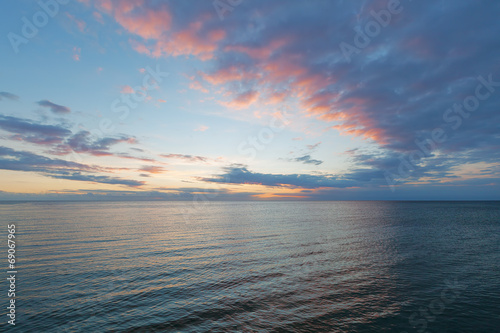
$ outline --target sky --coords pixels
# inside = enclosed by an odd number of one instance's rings
[[[190,200],[203,202],[213,200],[500,200],[500,2],[483,0],[443,0],[427,1],[395,0],[349,1],[247,0],[183,1],[43,0],[3,2],[0,14],[0,200]]]

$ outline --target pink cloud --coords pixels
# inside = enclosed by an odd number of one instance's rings
[[[233,81],[240,81],[246,79],[257,79],[261,75],[246,71],[245,69],[234,66],[221,69],[211,74],[204,73],[199,71],[199,75],[205,80],[213,85],[221,85]]]
[[[284,38],[279,38],[272,41],[267,45],[263,46],[255,47],[251,47],[243,45],[229,45],[224,48],[224,51],[233,51],[237,52],[244,53],[255,59],[263,60],[268,58],[275,52],[286,45],[292,40],[289,36]]]
[[[320,118],[326,121],[336,121],[341,122],[341,124],[335,125],[332,128],[339,131],[342,135],[351,135],[373,140],[382,144],[388,143],[387,141],[389,136],[384,129],[378,128],[376,120],[370,117],[367,111],[374,103],[374,101],[364,98],[349,98],[338,102],[334,102],[332,105],[332,110],[338,110],[336,111],[332,111],[321,116]]]
[[[190,83],[189,88],[195,90],[199,90],[203,92],[204,93],[208,93],[209,91],[205,88],[204,88],[200,82],[195,80]]]
[[[72,51],[73,53],[72,57],[74,59],[72,60],[78,61],[80,60],[81,48],[77,47],[73,47]]]
[[[101,13],[96,11],[94,11],[93,14],[92,14],[96,21],[97,21],[102,24],[104,24],[103,18]]]
[[[75,16],[70,14],[66,12],[67,13],[65,13],[68,18],[76,24],[80,32],[84,32],[84,31],[86,27],[86,23],[82,20],[77,19]]]
[[[170,56],[192,55],[202,60],[213,59],[213,54],[217,48],[217,43],[224,39],[226,35],[226,31],[221,29],[207,29],[205,23],[211,18],[211,14],[204,14],[183,28],[172,29],[172,14],[170,8],[166,3],[162,3],[154,8],[147,6],[150,4],[143,0],[134,0],[122,2],[107,0],[100,0],[97,6],[100,10],[112,16],[127,32],[140,38],[141,40],[130,40],[131,45],[137,52],[155,57]]]
[[[168,56],[192,55],[197,57],[202,60],[208,60],[213,58],[213,54],[217,47],[217,43],[225,37],[225,31],[221,30],[214,30],[203,35],[204,30],[202,22],[198,21],[190,24],[186,29],[172,33],[167,37],[158,40],[152,47],[151,55],[155,57]]]
[[[145,39],[157,39],[161,37],[165,31],[169,30],[171,25],[172,19],[170,12],[165,3],[159,8],[148,8],[148,7],[144,0],[117,1],[105,0],[100,0],[98,3],[98,7],[103,11],[110,15],[112,15],[119,24],[130,33],[137,35]]]
[[[133,49],[139,53],[149,55],[150,57],[151,53],[151,52],[149,48],[145,45],[144,44],[134,40],[129,40],[130,43]]]
[[[256,102],[259,96],[258,92],[254,90],[250,91],[248,91],[238,95],[232,100],[228,102],[222,102],[224,101],[219,102],[220,104],[232,109],[245,109],[247,108]]]
[[[121,92],[123,94],[133,94],[134,92],[133,88],[131,86],[128,85],[122,86],[120,93]]]
[[[157,166],[144,166],[140,168],[139,171],[146,172],[153,174],[158,174],[163,173],[168,170],[165,169],[165,168]]]
[[[203,132],[207,130],[208,128],[209,130],[209,127],[205,125],[201,125],[195,129],[193,130],[195,131],[199,131]]]
[[[159,156],[169,159],[177,159],[186,161],[191,162],[198,162],[207,163],[209,160],[209,158],[201,156],[192,155],[180,154],[163,154]]]

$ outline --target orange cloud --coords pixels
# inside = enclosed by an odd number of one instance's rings
[[[137,52],[155,57],[168,56],[192,55],[197,57],[202,60],[207,60],[212,58],[214,53],[217,48],[217,43],[224,39],[226,35],[225,31],[221,29],[207,29],[204,24],[211,16],[206,14],[189,24],[186,28],[175,31],[172,28],[172,14],[167,4],[162,3],[155,8],[150,8],[144,0],[134,0],[121,2],[108,0],[100,0],[97,7],[102,11],[112,16],[127,32],[141,38],[143,40],[130,40],[131,45]]]
[[[208,128],[209,130],[209,127],[204,125],[200,125],[199,127],[194,130],[195,131],[199,131],[203,132],[207,130]]]
[[[244,53],[255,59],[263,60],[268,58],[276,51],[284,46],[290,42],[291,38],[288,37],[284,38],[280,38],[275,40],[271,42],[267,45],[258,47],[252,47],[241,45],[230,45],[225,47],[223,51],[232,51]]]
[[[277,104],[281,103],[286,99],[287,95],[287,93],[285,92],[274,92],[269,95],[266,100],[266,104]]]
[[[217,43],[225,37],[225,31],[221,30],[216,30],[201,34],[205,30],[201,21],[191,23],[187,29],[170,34],[168,37],[158,40],[152,48],[151,55],[158,57],[166,55],[174,56],[187,55],[192,55],[197,57],[202,60],[208,60],[213,58],[213,54],[217,47]]]
[[[247,108],[257,101],[259,94],[257,91],[253,90],[252,91],[248,91],[244,93],[242,93],[236,96],[232,101],[228,102],[222,102],[224,101],[218,102],[221,104],[229,108],[236,109],[243,109]]]
[[[243,68],[239,68],[235,66],[230,67],[221,69],[212,74],[208,74],[201,72],[199,73],[203,78],[205,80],[213,85],[221,85],[233,81],[237,81],[255,79],[262,77],[258,74],[252,73],[244,70]]]
[[[139,53],[149,55],[151,55],[151,52],[149,48],[145,45],[141,43],[134,40],[129,40],[130,43],[133,49]]]
[[[163,167],[155,166],[144,166],[137,170],[144,172],[147,172],[153,174],[158,174],[162,173],[166,171]]]
[[[127,85],[126,85],[122,87],[120,92],[123,94],[133,94],[134,92],[133,88],[131,86]]]
[[[190,83],[189,88],[195,90],[199,90],[203,92],[204,93],[208,93],[208,90],[202,86],[202,84],[198,81],[195,80]]]
[[[137,35],[145,39],[158,39],[171,28],[172,17],[167,6],[163,3],[160,8],[148,8],[146,5],[144,0],[114,1],[108,0],[101,0],[96,3],[99,9],[113,16],[116,21],[125,29],[130,33]]]

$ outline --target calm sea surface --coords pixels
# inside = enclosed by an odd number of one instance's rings
[[[190,202],[77,202],[72,203],[32,203],[0,204],[1,238],[4,271],[0,287],[2,315],[0,330],[22,332],[390,332],[500,332],[500,202],[217,202],[194,204]],[[7,224],[16,224],[17,237],[16,328],[7,327]]]

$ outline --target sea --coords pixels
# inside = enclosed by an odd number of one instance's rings
[[[0,205],[0,245],[3,253],[0,292],[1,309],[0,330],[7,332],[369,332],[500,332],[500,202],[279,201],[225,202],[155,202],[5,202]],[[8,226],[15,225],[15,326],[8,323]]]

